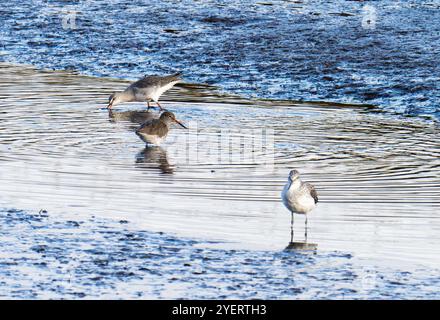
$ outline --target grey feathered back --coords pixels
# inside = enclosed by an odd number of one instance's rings
[[[154,76],[156,75],[149,76],[145,76],[141,79],[131,85],[131,87],[142,88],[144,88],[154,86],[158,86],[162,87],[172,82],[179,81],[181,80],[182,71],[174,74],[166,76]]]

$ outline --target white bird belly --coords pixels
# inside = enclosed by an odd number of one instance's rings
[[[299,214],[306,214],[311,211],[316,207],[315,200],[309,194],[305,193],[297,192],[290,189],[289,190],[287,185],[282,192],[282,197],[283,203],[289,211],[292,211]]]
[[[149,144],[150,144],[154,145],[159,146],[165,138],[167,136],[160,137],[156,135],[151,135],[140,133],[139,134],[140,136],[143,141]]]

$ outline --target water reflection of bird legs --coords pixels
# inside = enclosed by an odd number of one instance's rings
[[[305,219],[305,242],[307,242],[308,228],[308,218],[306,214]]]
[[[288,245],[285,249],[285,251],[291,251],[304,250],[316,250],[318,245],[314,243],[308,243],[307,241],[308,227],[308,219],[306,214],[305,219],[305,241],[303,242],[295,242],[293,241],[294,233],[294,212],[291,212],[291,234],[290,241]]]
[[[140,164],[151,165],[158,168],[162,173],[167,174],[173,174],[174,170],[173,166],[169,164],[167,154],[165,150],[158,146],[147,146],[140,152],[136,156],[136,164]]]
[[[293,242],[294,232],[293,226],[294,222],[294,218],[293,214],[294,215],[292,211],[291,214],[291,237],[290,242]]]

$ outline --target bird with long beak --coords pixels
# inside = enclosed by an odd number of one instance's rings
[[[124,102],[132,102],[136,101],[141,102],[147,102],[148,109],[150,109],[150,102],[154,101],[160,109],[161,112],[163,109],[159,103],[159,98],[163,93],[171,88],[176,84],[182,81],[181,77],[182,73],[180,72],[175,74],[166,76],[146,76],[132,84],[123,91],[111,94],[109,98],[108,109],[112,108],[112,107]]]
[[[170,128],[173,123],[176,123],[187,130],[187,127],[179,121],[178,121],[173,113],[168,111],[166,111],[161,114],[159,118],[157,119],[150,120],[141,125],[136,131],[136,133],[145,143],[153,145],[159,146],[161,143],[167,136],[169,132]]]
[[[289,174],[288,180],[282,192],[281,198],[286,208],[290,211],[291,215],[291,243],[293,240],[293,229],[294,213],[301,214],[305,214],[305,239],[307,242],[307,214],[315,208],[318,202],[318,195],[314,186],[307,182],[301,181],[298,170],[291,170]]]

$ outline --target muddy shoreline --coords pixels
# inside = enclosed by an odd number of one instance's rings
[[[355,263],[351,254],[340,252],[315,253],[307,252],[228,250],[209,248],[210,242],[196,241],[160,233],[137,230],[124,220],[113,220],[94,217],[84,220],[63,220],[52,218],[50,212],[30,213],[14,209],[0,210],[2,253],[0,260],[0,297],[6,299],[438,299],[438,270],[410,272],[364,266]]]

